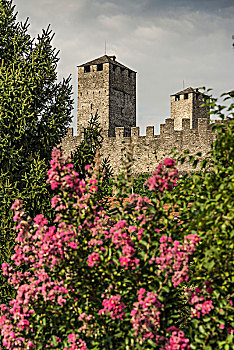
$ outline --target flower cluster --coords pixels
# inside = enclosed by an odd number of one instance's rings
[[[35,312],[32,306],[35,302],[41,299],[45,301],[49,301],[53,304],[57,304],[61,306],[67,301],[68,290],[62,281],[53,281],[44,270],[39,271],[35,271],[35,275],[29,278],[29,282],[18,286],[16,298],[9,303],[10,307],[8,307],[4,304],[0,306],[0,309],[3,316],[0,317],[0,324],[2,329],[3,343],[7,348],[12,349],[20,349],[21,344],[27,343],[25,338],[19,335],[19,332],[29,331],[33,336],[33,328],[30,324],[29,320],[31,315],[35,313]],[[28,346],[33,347],[32,343],[30,340]],[[11,277],[9,277],[10,281]]]
[[[60,188],[66,190],[71,189],[76,192],[77,190],[82,193],[83,192],[85,192],[85,182],[80,183],[79,175],[78,173],[74,171],[74,166],[70,162],[68,165],[66,159],[63,158],[61,153],[58,149],[54,148],[52,152],[52,160],[50,161],[51,169],[47,171],[48,177],[48,178],[47,182],[51,184],[51,189],[53,190],[59,187]],[[52,206],[55,207],[55,205]]]
[[[184,332],[173,326],[173,327],[168,328],[166,332],[171,333],[171,337],[170,337],[165,345],[165,346],[164,350],[173,350],[182,349],[187,350],[191,349],[190,345],[189,344],[189,339],[185,337]]]
[[[160,328],[160,318],[161,310],[164,306],[158,299],[158,295],[153,292],[147,292],[147,294],[145,289],[141,288],[138,292],[138,301],[133,304],[134,307],[131,313],[132,319],[131,317],[131,322],[133,326],[135,336],[141,340],[150,339],[154,339],[157,343],[160,337],[157,333]]]
[[[189,258],[191,254],[195,251],[195,248],[198,243],[200,239],[198,235],[189,235],[184,238],[184,242],[183,244],[178,241],[174,241],[169,237],[163,235],[160,239],[160,256],[155,258],[151,258],[149,262],[152,264],[155,261],[159,270],[159,274],[163,271],[167,277],[170,273],[172,276],[172,281],[174,287],[178,286],[182,281],[187,281],[189,277],[188,275],[189,267]]]
[[[16,290],[16,297],[7,305],[0,305],[0,325],[4,346],[10,350],[37,348],[38,334],[44,338],[45,348],[53,348],[57,346],[65,350],[82,350],[105,343],[107,339],[113,342],[112,335],[118,325],[122,337],[131,334],[131,344],[141,343],[143,349],[153,342],[160,350],[190,349],[190,343],[183,331],[174,327],[166,328],[173,323],[167,317],[175,304],[163,305],[162,300],[172,300],[179,291],[172,288],[170,278],[175,288],[183,281],[188,281],[190,260],[201,238],[197,235],[188,235],[180,242],[160,233],[160,217],[157,211],[157,201],[133,194],[125,200],[113,215],[109,215],[96,200],[97,182],[95,175],[90,167],[90,176],[81,181],[69,160],[64,160],[59,150],[54,150],[52,156],[51,169],[48,173],[49,182],[56,193],[51,202],[56,214],[52,227],[43,215],[38,215],[33,219],[26,216],[22,208],[22,202],[16,200],[12,207],[15,213],[14,219],[18,233],[15,250],[12,260],[19,269],[4,263],[2,266],[3,274]],[[202,317],[214,309],[213,314],[217,314],[216,302],[211,284],[207,281],[202,289],[196,288],[194,293],[188,289],[188,299],[193,323],[202,321]],[[160,194],[165,190],[171,191],[176,184],[178,176],[174,160],[166,158],[158,167],[152,177],[147,183],[151,190],[157,190]],[[226,320],[219,318],[215,327],[221,335],[223,331],[231,334],[232,330]],[[231,301],[227,300],[220,305],[220,313],[231,312]],[[149,280],[150,290],[140,288],[135,296],[135,286],[146,286]],[[43,324],[43,318],[46,313],[51,324]],[[168,289],[173,298],[167,298]],[[57,327],[58,321],[62,323],[61,328]],[[126,286],[125,290],[120,290],[121,286]],[[47,338],[49,326],[51,333]],[[162,278],[160,274],[167,276]]]
[[[153,176],[148,179],[145,183],[149,188],[149,190],[156,190],[160,192],[162,192],[165,190],[172,191],[173,189],[177,184],[178,176],[179,178],[177,167],[176,169],[176,164],[175,160],[167,158],[165,158],[164,161],[160,162],[155,171],[153,172]]]
[[[125,311],[123,310],[127,307],[126,306],[123,302],[119,301],[121,300],[121,296],[118,294],[119,295],[112,296],[103,300],[102,304],[104,307],[103,309],[99,310],[99,313],[100,315],[105,314],[109,314],[112,319],[123,319],[125,315]]]
[[[134,209],[137,211],[142,211],[147,209],[150,203],[150,201],[148,197],[146,196],[143,197],[137,194],[131,194],[129,197],[129,203],[132,207],[134,204]]]
[[[87,350],[86,342],[79,338],[79,335],[72,333],[68,335],[68,337],[69,347],[65,347],[64,350]]]
[[[191,295],[190,303],[194,306],[191,309],[191,315],[192,319],[194,317],[199,318],[209,313],[213,308],[214,310],[213,302],[210,298],[210,294],[211,294],[213,290],[209,283],[206,282],[205,286],[206,288],[203,292],[200,288],[196,288],[194,292]],[[204,294],[208,295],[206,300]]]
[[[80,314],[78,318],[83,324],[78,330],[79,333],[83,333],[87,335],[89,335],[91,334],[94,327],[94,325],[95,317],[92,315],[88,315],[84,312]]]
[[[96,265],[100,262],[99,253],[93,252],[93,253],[89,255],[87,260],[88,266],[92,267]]]
[[[135,252],[133,239],[132,241],[131,236],[131,234],[134,234],[134,236],[138,236],[143,233],[143,229],[139,232],[136,227],[132,226],[128,226],[127,222],[124,220],[122,220],[117,222],[114,226],[110,228],[110,233],[112,241],[117,249],[122,246],[122,255],[119,259],[121,266],[127,269],[130,267],[134,270],[139,264],[139,259],[135,258],[134,257]]]
[[[23,204],[22,201],[16,200],[12,207],[15,211],[14,220],[17,223],[15,228],[18,232],[18,235],[15,241],[19,244],[14,247],[15,253],[12,257],[12,259],[17,266],[24,264],[36,269],[40,269],[45,265],[53,269],[64,257],[66,253],[70,248],[77,249],[78,243],[76,238],[76,234],[72,228],[72,226],[61,222],[57,225],[57,229],[55,226],[48,227],[48,220],[42,215],[37,215],[32,222],[31,218],[26,218],[24,211],[22,208]]]

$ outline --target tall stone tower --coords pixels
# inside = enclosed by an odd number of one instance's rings
[[[117,62],[115,56],[109,56],[105,55],[86,63],[78,66],[78,107],[77,130],[77,134],[79,137],[90,119],[92,114],[98,113],[101,126],[105,134],[109,136],[115,136],[115,127],[125,127],[125,136],[130,136],[130,128],[136,126],[136,72]]]
[[[182,130],[182,119],[190,119],[190,129],[198,129],[198,118],[205,118],[209,119],[208,112],[208,107],[202,107],[202,105],[205,102],[203,97],[198,91],[198,89],[194,89],[190,87],[175,94],[171,95],[171,116],[174,120],[175,130]]]

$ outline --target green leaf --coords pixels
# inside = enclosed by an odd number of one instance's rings
[[[148,338],[147,343],[154,348],[156,348],[156,345],[154,341],[150,339],[149,340]]]

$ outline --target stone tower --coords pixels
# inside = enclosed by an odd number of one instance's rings
[[[105,55],[79,66],[78,67],[78,100],[77,131],[77,135],[81,136],[83,130],[86,126],[91,117],[91,114],[98,113],[101,126],[105,135],[111,137],[115,136],[115,127],[124,127],[125,136],[130,136],[130,128],[136,126],[136,72],[117,62],[115,56],[109,56]]]
[[[209,119],[208,112],[208,107],[202,107],[202,104],[204,104],[204,99],[202,95],[198,91],[198,89],[194,89],[190,87],[175,94],[171,95],[171,117],[174,121],[175,130],[182,130],[182,119],[190,119],[190,129],[198,129],[198,118],[205,118]]]

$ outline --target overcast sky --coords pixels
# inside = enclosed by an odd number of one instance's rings
[[[23,21],[29,16],[30,27],[29,31],[34,37],[50,24],[52,29],[56,33],[53,43],[56,48],[60,50],[60,61],[58,69],[59,79],[72,73],[72,81],[76,109],[77,89],[77,66],[88,61],[103,55],[106,41],[108,55],[116,55],[117,60],[137,72],[137,125],[141,127],[141,134],[145,133],[145,126],[154,125],[157,132],[160,125],[170,114],[170,95],[183,89],[183,79],[185,88],[190,86],[194,87],[205,86],[213,89],[216,96],[225,91],[234,90],[234,51],[232,47],[234,31],[234,0],[65,0],[13,0],[18,12],[18,20]]]

